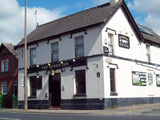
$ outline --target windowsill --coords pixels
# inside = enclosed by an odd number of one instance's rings
[[[73,97],[87,97],[87,95],[85,94],[75,94],[77,95],[73,95]]]
[[[112,92],[111,91],[110,96],[118,96],[118,93],[114,92]]]

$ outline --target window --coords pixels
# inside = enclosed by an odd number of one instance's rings
[[[115,81],[115,69],[114,68],[110,68],[110,87],[111,93],[115,93],[116,92]]]
[[[152,73],[148,73],[148,82],[149,86],[153,85],[153,77]]]
[[[113,41],[113,34],[108,34],[108,42],[109,54],[112,55],[114,54]]]
[[[118,34],[119,43],[119,47],[121,47],[129,49],[130,48],[130,44],[129,37],[127,36],[123,36],[125,35]]]
[[[147,85],[146,78],[146,73],[144,72],[132,71],[132,84],[136,86],[146,86]]]
[[[76,82],[76,95],[86,95],[86,89],[85,76],[85,70],[79,70],[81,71],[77,71],[75,72]]]
[[[1,63],[1,72],[4,72],[4,60],[2,60]]]
[[[37,76],[34,76],[30,77],[30,97],[36,97],[37,93],[37,90],[42,89],[42,75],[41,77],[40,75],[38,79]]]
[[[59,43],[57,42],[58,43],[53,43],[51,46],[51,61],[54,62],[59,60]]]
[[[76,37],[75,40],[75,57],[80,57],[84,56],[84,37],[82,36],[80,37]]]
[[[30,97],[36,97],[36,76],[32,77],[30,77]]]
[[[30,65],[36,65],[36,48],[32,48],[31,50],[30,48]]]
[[[2,94],[5,95],[7,94],[7,82],[3,82],[2,85]]]
[[[157,87],[160,87],[160,74],[156,74],[156,81]]]
[[[9,61],[7,58],[5,61],[5,72],[7,72],[8,71]]]
[[[147,61],[150,62],[151,62],[150,55],[150,45],[146,45],[146,53]]]

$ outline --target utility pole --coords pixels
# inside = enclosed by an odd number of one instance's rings
[[[28,108],[27,98],[28,94],[27,81],[27,0],[25,0],[25,24],[24,28],[25,26],[24,31],[24,42],[25,40],[24,45],[25,56],[24,59],[24,109],[27,110]]]

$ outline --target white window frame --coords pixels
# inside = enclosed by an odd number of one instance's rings
[[[1,72],[4,72],[4,65],[5,61],[3,59],[1,62]]]
[[[84,40],[84,36],[80,36],[73,38],[75,39],[75,57],[83,57],[84,55]],[[78,40],[82,40],[83,42],[82,41],[83,44],[77,45],[76,43]],[[78,49],[82,49],[83,50],[83,54],[82,55],[78,53]],[[80,39],[81,38],[83,39]]]
[[[151,62],[151,58],[150,45],[148,44],[146,44],[145,48],[146,46],[146,52],[147,62]]]
[[[55,42],[51,44],[51,62],[54,62],[59,61],[59,42]],[[58,54],[58,58],[57,59],[53,59],[53,55],[55,54]],[[58,47],[58,48],[54,50],[52,49],[53,45],[57,45]]]
[[[30,65],[36,65],[36,60],[35,60],[35,64],[34,62],[34,58],[35,59],[36,59],[36,54],[37,54],[36,52],[36,48],[31,48],[30,51]],[[32,51],[35,50],[35,57],[32,53]]]
[[[108,33],[108,45],[109,53],[110,55],[114,55],[114,35],[112,33]]]
[[[1,90],[3,95],[6,95],[7,94],[7,82],[2,82],[2,90]],[[6,92],[4,94],[4,87],[6,87],[5,90],[6,88]],[[4,84],[5,84],[5,85],[4,86]]]
[[[4,65],[5,63],[4,67],[4,71],[7,72],[8,72],[9,68],[9,59],[6,59]]]

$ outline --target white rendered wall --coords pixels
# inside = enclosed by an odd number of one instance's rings
[[[57,39],[50,40],[48,44],[47,45],[47,41],[43,41],[38,43],[38,47],[37,44],[28,46],[27,53],[27,66],[30,66],[30,49],[32,48],[36,48],[36,55],[37,64],[43,64],[50,63],[51,61],[51,44],[55,42],[59,42],[59,60],[64,60],[71,59],[75,58],[75,47],[74,38],[80,36],[84,35],[84,52],[85,56],[89,56],[97,54],[102,54],[102,41],[101,26],[97,26],[86,30],[87,34],[86,35],[84,31],[78,33],[72,34],[72,38],[70,38],[70,34],[68,34],[61,36],[61,42],[58,37]],[[61,90],[61,98],[64,99],[72,99],[75,94],[76,90],[75,83],[75,70],[80,70],[85,69],[86,71],[86,91],[87,97],[84,98],[100,98],[100,99],[104,97],[103,82],[103,69],[101,69],[103,64],[103,59],[99,57],[97,58],[90,58],[88,62],[89,69],[86,69],[86,66],[76,67],[73,68],[73,71],[70,71],[71,67],[65,68],[65,72],[61,72],[60,70],[56,70],[56,73],[60,73],[61,74],[61,89],[63,87],[64,87],[64,91]],[[50,99],[44,95],[49,95],[48,86],[49,88],[48,79],[48,75],[45,74],[46,71],[41,71],[43,72],[39,72],[39,76],[42,76],[42,86],[43,84],[42,90],[37,90],[37,98],[35,98],[39,100],[43,100]],[[24,63],[23,65],[24,57],[24,52],[23,55],[19,55],[19,68],[24,68]],[[38,74],[36,73],[30,73],[32,74],[28,74],[28,97],[30,94],[29,77],[31,76],[35,76]],[[24,92],[24,87],[20,86],[19,87],[19,91],[23,91],[19,96],[19,100],[23,100],[24,98],[23,94]],[[21,83],[22,79],[20,78],[23,74],[23,71],[19,71],[19,83]],[[97,78],[96,74],[98,73],[96,72],[100,72],[100,78]],[[18,50],[21,52],[22,48]]]
[[[138,64],[135,62],[128,61],[124,60],[116,59],[109,57],[105,57],[103,58],[104,68],[104,86],[105,98],[121,98],[126,97],[124,98],[131,97],[160,97],[160,87],[156,87],[156,74],[160,74],[160,72],[158,66],[156,71],[156,66],[148,65],[140,63]],[[108,38],[108,33],[110,33],[114,35],[114,55],[119,56],[124,58],[140,60],[140,61],[147,62],[146,51],[146,47],[144,43],[140,42],[137,37],[123,12],[121,8],[120,8],[111,19],[104,27],[102,31],[103,46],[107,46],[107,44],[105,44],[105,40],[106,42]],[[132,84],[132,71],[144,72],[146,73],[146,77],[147,85],[145,86],[136,86]],[[111,96],[110,93],[110,73],[109,69],[111,68],[115,68],[116,87],[116,91],[118,94],[118,96]],[[122,34],[129,37],[130,39],[130,48],[128,49],[120,47],[119,48],[118,39],[118,34]],[[160,58],[159,54],[160,50],[159,48],[154,46],[150,46],[151,56],[151,62],[154,63],[160,64]],[[153,77],[153,84],[151,87],[148,83],[148,77],[147,73],[152,73]],[[106,28],[107,27],[117,31],[117,35],[115,35],[113,31],[109,30],[107,31],[109,32],[105,32]],[[108,62],[112,63],[117,64],[119,69],[117,69],[116,65],[109,65]]]

